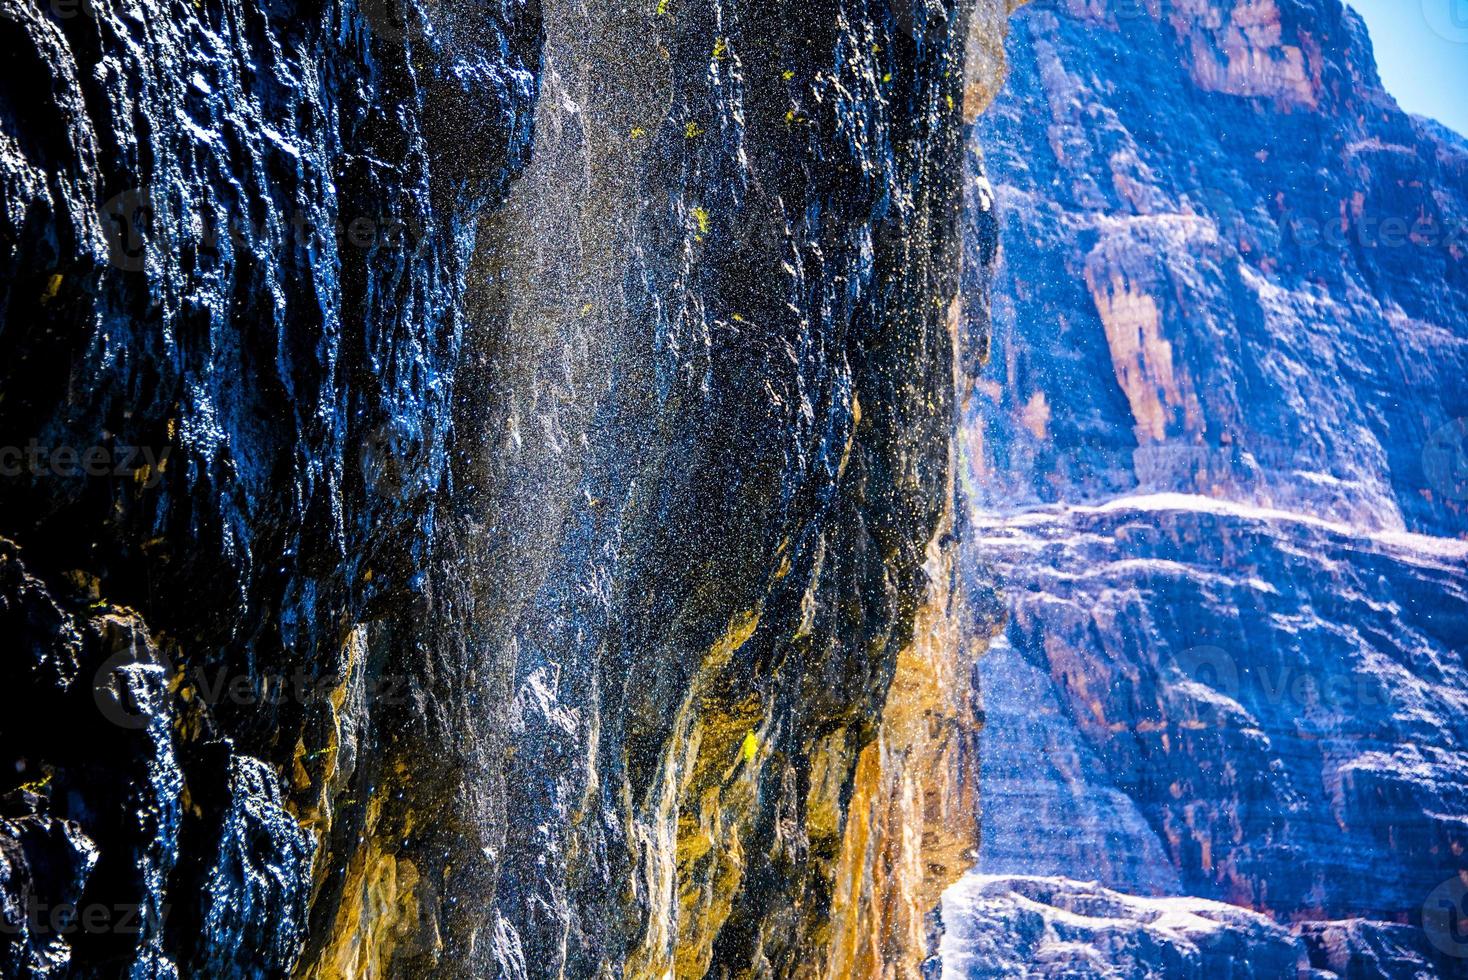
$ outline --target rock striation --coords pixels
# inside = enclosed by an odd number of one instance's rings
[[[1190,897],[1142,897],[1064,878],[970,874],[946,893],[945,911],[954,921],[942,940],[944,975],[963,978],[1058,977],[1085,980],[1137,976],[1164,976],[1170,978],[1297,978],[1325,980],[1339,976],[1425,980],[1438,976],[1421,933],[1408,926],[1354,920],[1334,923],[1306,923],[1291,930],[1268,916],[1225,903]]]
[[[994,221],[969,133],[1001,74],[1006,0],[594,5],[565,0],[502,3],[0,0],[0,512],[0,619],[8,627],[0,726],[7,775],[0,818],[1,969],[7,976],[485,976],[916,975],[939,886],[962,872],[974,834],[968,671],[981,586],[956,563],[955,393],[987,351],[987,280]]]
[[[1138,893],[1200,895],[1291,917],[1399,919],[1417,913],[1462,849],[1468,768],[1462,641],[1468,623],[1468,542],[1409,535],[1363,536],[1355,529],[1203,498],[1163,496],[1030,514],[976,530],[976,538],[1007,586],[1011,621],[984,670],[986,693],[984,865],[1092,879]]]
[[[1457,536],[1467,529],[1459,444],[1468,401],[1459,383],[1465,356],[1468,145],[1437,127],[1402,113],[1380,86],[1363,24],[1335,0],[1241,3],[1090,4],[1039,3],[1023,13],[1011,45],[1013,81],[982,127],[1005,230],[989,396],[979,403],[983,449],[972,454],[981,499],[990,504],[1092,500],[1136,491],[1199,493],[1375,527]],[[1236,43],[1253,80],[1222,88],[1214,60]],[[1278,82],[1277,67],[1304,57],[1309,98]]]
[[[1460,976],[1468,837],[1468,558],[1464,456],[1468,338],[1468,148],[1459,136],[1402,112],[1380,86],[1363,22],[1338,0],[1168,2],[1041,0],[1017,15],[1008,48],[1012,82],[979,126],[1000,220],[991,365],[978,379],[961,470],[975,510],[971,564],[1002,582],[1008,625],[979,668],[986,726],[981,740],[982,882],[948,894],[943,917],[966,963],[1022,937],[1041,974],[1069,960],[1086,976],[1142,976],[1203,969],[1203,975],[1296,975],[1263,967],[1287,945],[1316,976]],[[1157,896],[1253,909],[1278,925],[1229,926],[1225,960],[1251,973],[1217,973],[1140,909]],[[1074,911],[1102,887],[1119,912]],[[1045,876],[1042,886],[1004,876]]]
[[[1302,942],[1268,917],[1223,903],[1178,897],[1152,898],[1133,896],[1062,878],[982,876],[969,875],[949,891],[944,910],[954,921],[943,941],[945,975],[970,979],[1022,977],[1106,978],[1150,975],[1187,980],[1219,977],[1274,978],[1308,975],[1308,953]]]

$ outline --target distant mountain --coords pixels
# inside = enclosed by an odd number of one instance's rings
[[[979,127],[1001,226],[991,361],[973,396],[964,473],[974,512],[969,554],[975,567],[999,572],[1009,616],[1003,637],[979,665],[986,717],[981,756],[982,874],[1047,876],[1061,885],[1021,897],[989,881],[982,915],[950,891],[945,963],[953,964],[1025,908],[1051,935],[1073,878],[1132,895],[1220,901],[1266,913],[1294,934],[1302,967],[1348,976],[1461,975],[1468,855],[1468,527],[1468,146],[1441,125],[1404,114],[1381,88],[1362,21],[1338,0],[1039,0],[1017,15],[1009,46],[1011,84]],[[1082,929],[1073,940],[1091,965],[1064,976],[1167,976],[1166,948],[1131,937],[1119,946]]]
[[[1244,500],[1368,525],[1454,535],[1468,529],[1468,484],[1430,451],[1468,412],[1468,265],[1468,150],[1401,112],[1380,86],[1360,19],[1337,1],[1162,3],[1155,18],[1139,0],[1044,0],[1020,12],[1010,46],[1012,83],[983,122],[983,139],[1004,229],[996,297],[993,363],[977,413],[984,450],[972,454],[978,502],[1000,508],[1031,502],[1091,499],[1140,490],[1180,490]]]

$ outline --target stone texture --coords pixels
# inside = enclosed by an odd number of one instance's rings
[[[1061,878],[974,875],[967,876],[945,894],[943,912],[948,931],[943,940],[944,976],[967,979],[1063,977],[1072,980],[1150,976],[1181,980],[1224,978],[1239,980],[1308,976],[1306,945],[1268,917],[1223,903],[1191,898],[1143,898]]]
[[[1291,978],[1295,980],[1421,980],[1454,975],[1437,967],[1420,931],[1409,926],[1356,920],[1302,923],[1290,928],[1263,914],[1196,897],[1143,897],[1065,878],[971,874],[946,891],[942,911],[948,927],[942,941],[942,976],[961,979],[1063,977],[1069,980],[1117,980],[1130,977],[1202,978]]]
[[[983,773],[986,871],[1062,874],[1144,894],[1192,894],[1292,916],[1395,918],[1418,915],[1428,892],[1451,874],[1468,832],[1468,675],[1461,654],[1468,642],[1468,542],[1390,533],[1363,537],[1355,529],[1203,498],[1162,496],[1030,514],[976,529],[975,538],[1006,586],[1010,616],[1005,639],[984,671],[987,710]]]
[[[915,974],[941,875],[957,876],[974,830],[962,684],[972,581],[952,560],[960,524],[953,468],[956,387],[987,349],[984,282],[992,256],[992,215],[960,207],[984,190],[967,131],[999,81],[1005,1],[710,5],[246,0],[155,5],[0,0],[7,57],[0,80],[0,613],[20,654],[5,662],[3,751],[30,820],[77,828],[73,859],[39,882],[31,843],[7,850],[7,899],[27,889],[150,910],[139,935],[106,932],[9,950],[29,975],[242,976],[840,975],[832,906],[883,932],[880,970]],[[962,234],[975,222],[989,228],[987,249]]]
[[[1128,491],[1199,493],[1377,527],[1455,536],[1468,529],[1458,423],[1468,412],[1463,385],[1468,319],[1468,148],[1402,112],[1380,88],[1363,25],[1338,2],[1093,3],[1046,0],[1020,14],[1011,45],[1014,81],[981,126],[1004,233],[997,283],[993,366],[978,404],[980,447],[971,454],[978,498],[993,505],[1093,500]],[[1220,89],[1194,77],[1235,44],[1252,80]],[[1310,99],[1275,90],[1279,69],[1307,51]],[[1236,25],[1253,18],[1269,26],[1241,33]]]

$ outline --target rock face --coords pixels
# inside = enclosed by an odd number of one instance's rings
[[[980,662],[986,726],[981,743],[982,873],[1053,876],[1045,894],[995,881],[982,886],[981,927],[955,923],[967,898],[945,901],[944,922],[989,948],[1017,928],[1047,964],[1071,949],[1086,976],[1174,975],[1166,964],[1202,962],[1136,912],[1140,896],[1222,901],[1269,915],[1281,928],[1229,930],[1232,960],[1265,977],[1288,928],[1313,969],[1345,976],[1462,975],[1468,870],[1468,532],[1463,373],[1468,352],[1468,147],[1451,133],[1402,113],[1380,87],[1363,24],[1337,0],[1161,2],[1042,0],[1017,16],[1009,47],[1012,83],[980,126],[1002,231],[994,287],[993,363],[980,379],[964,444],[966,486],[976,505],[973,564],[1000,579],[1009,613],[1004,635]],[[1090,884],[1116,890],[1126,924],[1058,931]]]
[[[973,454],[982,499],[992,504],[1088,500],[1137,491],[1201,493],[1375,527],[1457,536],[1468,528],[1461,446],[1468,391],[1463,388],[1468,312],[1468,145],[1400,112],[1379,86],[1363,26],[1339,1],[1165,3],[1157,8],[1116,0],[1109,3],[1045,2],[1026,10],[1011,46],[1014,80],[983,126],[1005,230],[989,400],[980,401],[984,447]],[[1217,60],[1237,45],[1246,68],[1221,70]],[[1302,57],[1308,87],[1283,82]]]
[[[1062,977],[1074,980],[1144,976],[1187,978],[1298,978],[1324,980],[1335,977],[1429,979],[1438,976],[1420,932],[1408,926],[1353,920],[1335,923],[1307,922],[1292,931],[1265,915],[1228,904],[1189,897],[1139,897],[1064,878],[970,874],[946,893],[944,912],[952,921],[942,940],[943,975],[961,978]]]
[[[1419,909],[1466,845],[1463,815],[1468,812],[1468,677],[1460,654],[1468,631],[1468,542],[1390,533],[1367,536],[1353,528],[1197,497],[1129,497],[1100,506],[1036,512],[975,531],[979,546],[991,556],[1010,596],[1010,624],[984,671],[988,729],[984,748],[985,866],[1091,878],[1141,894],[1197,894],[1288,916],[1404,918]]]
[[[1223,903],[1185,898],[1142,898],[1064,879],[970,875],[949,891],[944,910],[953,923],[943,940],[944,975],[962,978],[1062,977],[1079,979],[1148,976],[1194,980],[1297,977],[1309,964],[1304,943],[1266,916]]]
[[[0,3],[7,58],[0,75],[0,613],[8,640],[0,724],[9,780],[0,827],[6,976],[266,976],[913,975],[938,887],[961,872],[973,834],[967,685],[973,580],[955,565],[954,387],[983,357],[988,322],[982,290],[994,226],[967,132],[999,82],[1006,2],[601,5],[354,2]]]

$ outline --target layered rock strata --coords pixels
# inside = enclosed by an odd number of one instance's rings
[[[1012,83],[980,125],[1002,229],[995,281],[993,361],[978,383],[962,468],[976,506],[973,568],[993,570],[1005,591],[1009,625],[980,667],[985,706],[981,790],[985,922],[1022,914],[1059,922],[1089,880],[1120,893],[1119,946],[1086,925],[1070,947],[1045,939],[1035,955],[1069,949],[1126,977],[1166,969],[1182,948],[1134,913],[1133,899],[1170,895],[1225,902],[1265,914],[1294,935],[1311,968],[1351,977],[1462,973],[1468,762],[1468,559],[1463,446],[1468,348],[1468,149],[1458,136],[1402,112],[1380,86],[1363,22],[1338,0],[1171,2],[1043,0],[1018,15],[1009,48]],[[1269,963],[1277,940],[1250,926],[1230,939],[1234,963]],[[1049,898],[1003,884],[1004,875],[1046,875]]]

